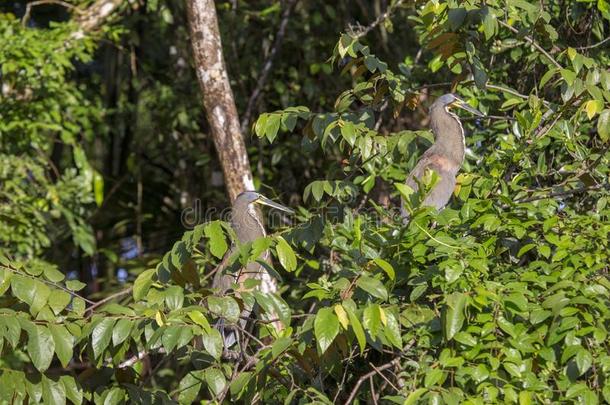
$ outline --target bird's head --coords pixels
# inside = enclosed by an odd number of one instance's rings
[[[254,191],[245,191],[241,193],[236,197],[235,204],[243,204],[250,207],[250,204],[257,204],[269,206],[276,209],[292,214],[294,214],[294,210],[286,207],[271,200],[259,193]]]
[[[456,95],[452,93],[448,93],[441,96],[434,102],[430,108],[432,109],[437,107],[441,107],[447,110],[451,109],[453,107],[461,108],[471,113],[481,117],[486,116],[476,109],[472,107],[465,101]]]

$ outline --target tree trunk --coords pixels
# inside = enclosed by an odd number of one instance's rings
[[[211,132],[223,171],[225,184],[232,203],[238,194],[245,190],[254,190],[253,179],[245,144],[241,131],[238,115],[223,56],[222,47],[215,6],[213,0],[188,0],[187,5],[187,11],[198,80],[201,89],[207,120],[211,128]]]

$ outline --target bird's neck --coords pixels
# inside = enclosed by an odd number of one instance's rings
[[[265,229],[263,225],[260,221],[260,216],[253,204],[241,206],[234,206],[232,214],[232,225],[236,233],[238,240],[242,243],[250,242],[266,235]]]
[[[435,142],[429,151],[444,156],[460,166],[464,159],[465,150],[464,135],[463,129],[458,117],[454,114],[448,111],[443,107],[439,107],[431,110],[431,129],[435,137]]]

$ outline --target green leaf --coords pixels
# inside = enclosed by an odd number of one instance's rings
[[[445,336],[448,341],[454,337],[456,333],[460,331],[463,325],[465,319],[464,312],[469,297],[465,294],[456,292],[447,296],[446,301],[446,305],[444,320],[444,328]]]
[[[219,369],[213,368],[209,368],[204,371],[204,378],[210,392],[215,398],[225,389],[226,383],[226,379],[223,373]]]
[[[46,285],[39,281],[25,276],[14,274],[11,280],[11,288],[13,293],[17,298],[30,306],[30,312],[35,315],[39,312],[46,303],[51,293],[50,288]]]
[[[162,338],[162,344],[164,348],[168,353],[172,351],[177,346],[179,337],[180,337],[181,329],[184,328],[183,326],[174,325],[167,327],[163,333]]]
[[[67,288],[72,291],[79,291],[86,287],[86,284],[77,280],[69,280],[67,281],[66,282],[66,288]]]
[[[140,301],[146,294],[150,288],[153,282],[153,276],[155,275],[156,269],[148,269],[140,274],[136,279],[133,286],[133,297],[135,301]]]
[[[400,349],[402,348],[402,340],[400,328],[400,325],[393,313],[387,310],[386,315],[387,323],[385,327],[385,335],[389,342],[396,347]]]
[[[393,267],[390,263],[385,260],[381,258],[376,258],[372,261],[376,264],[386,273],[391,280],[395,280],[395,272]]]
[[[201,372],[190,372],[181,380],[178,389],[179,393],[178,401],[182,404],[190,404],[194,403],[197,396],[200,390],[202,383]]]
[[[49,281],[57,283],[64,280],[65,276],[65,275],[56,269],[55,266],[46,266],[44,270],[44,274],[45,276]]]
[[[276,249],[280,263],[288,272],[293,272],[296,268],[297,262],[295,254],[291,247],[283,237],[277,235],[276,240],[277,240]]]
[[[217,329],[212,328],[212,329],[202,335],[202,342],[205,349],[211,356],[217,360],[219,360],[221,356],[223,347],[223,342],[222,337],[220,333]]]
[[[122,389],[118,387],[112,387],[105,396],[104,401],[104,405],[115,405],[123,403],[123,402],[125,398],[125,391]]]
[[[59,405],[66,404],[66,395],[64,385],[58,382],[52,380],[43,375],[41,380],[42,392],[42,399],[44,403],[49,404]]]
[[[354,146],[356,139],[356,130],[354,124],[350,121],[343,121],[341,127],[341,134],[343,138],[347,141],[350,146]]]
[[[370,304],[364,309],[363,316],[363,325],[366,330],[368,330],[372,338],[375,339],[377,336],[382,324],[381,315],[381,307],[377,304]]]
[[[356,281],[356,285],[363,290],[367,292],[373,296],[384,300],[388,300],[388,293],[385,287],[382,282],[372,277],[366,276],[362,276]]]
[[[591,354],[585,349],[583,348],[577,352],[576,357],[576,362],[580,375],[581,375],[588,371],[591,366],[593,362],[593,358]]]
[[[2,295],[7,291],[10,286],[10,282],[12,277],[12,271],[1,268],[0,269],[0,295]]]
[[[48,327],[52,335],[55,347],[55,352],[63,367],[67,367],[69,363],[73,356],[74,337],[70,333],[63,325],[53,324],[49,324]]]
[[[403,405],[413,405],[417,404],[419,399],[422,395],[428,391],[426,388],[419,388],[409,394]]]
[[[133,321],[129,319],[119,319],[112,331],[112,342],[114,346],[117,346],[126,340],[129,336],[131,332],[134,325]]]
[[[81,388],[77,384],[73,376],[62,375],[60,378],[60,383],[63,385],[66,396],[73,404],[80,405],[83,401],[83,393]]]
[[[222,227],[221,223],[218,221],[214,221],[205,226],[204,232],[209,241],[209,245],[210,251],[216,258],[222,259],[228,248],[228,247]]]
[[[240,316],[240,311],[238,303],[232,297],[228,296],[221,297],[209,296],[207,300],[210,311],[216,315],[224,318],[233,323],[238,321]]]
[[[42,372],[46,371],[51,363],[55,349],[55,345],[52,334],[45,326],[36,325],[28,331],[29,335],[27,350],[30,357],[36,369]]]
[[[340,324],[338,319],[334,313],[332,308],[321,308],[316,315],[314,323],[314,332],[319,348],[320,354],[324,353],[332,343],[340,330]]]
[[[360,349],[360,353],[362,354],[366,347],[366,337],[362,326],[360,321],[353,311],[349,307],[343,306],[346,311],[348,315],[350,324],[358,342]]]
[[[265,125],[265,135],[271,144],[276,137],[280,127],[281,121],[281,114],[274,113],[268,115]]]
[[[444,376],[444,372],[440,369],[436,368],[434,369],[430,369],[430,370],[426,372],[426,375],[424,381],[424,385],[427,389],[437,384],[442,380]]]
[[[209,332],[211,328],[209,323],[207,319],[201,312],[197,310],[193,310],[188,313],[189,317],[198,325],[202,327],[205,332]]]
[[[93,330],[91,335],[93,352],[96,359],[99,359],[109,344],[111,340],[113,332],[113,328],[115,324],[116,320],[115,318],[104,318],[98,323]]]
[[[68,293],[64,291],[55,290],[50,296],[48,300],[48,305],[53,311],[56,316],[67,307],[73,297]]]
[[[164,300],[166,305],[168,309],[173,311],[182,308],[184,300],[184,292],[182,287],[176,286],[171,286],[165,290],[164,296]]]
[[[607,142],[610,140],[610,109],[604,109],[600,114],[598,118],[597,127],[598,135],[602,141]]]

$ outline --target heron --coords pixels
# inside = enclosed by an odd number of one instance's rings
[[[407,177],[406,183],[413,191],[417,192],[422,181],[427,172],[432,171],[438,175],[439,179],[423,198],[421,205],[434,207],[440,211],[448,202],[455,187],[457,174],[463,162],[465,153],[465,144],[464,131],[458,116],[449,110],[453,107],[460,108],[481,117],[486,116],[453,93],[441,95],[429,108],[430,118],[430,126],[435,138],[433,145],[427,149]],[[410,216],[403,199],[401,206],[401,216],[406,219]]]
[[[231,216],[231,225],[237,237],[238,245],[233,244],[219,265],[212,283],[212,288],[217,290],[221,295],[226,293],[236,284],[240,287],[246,279],[252,278],[260,280],[259,290],[263,292],[271,292],[275,291],[276,282],[259,262],[253,262],[233,273],[229,273],[228,259],[232,257],[238,250],[239,246],[266,236],[265,228],[258,215],[256,204],[265,205],[294,215],[293,210],[275,202],[255,191],[244,191],[237,196],[233,204]],[[230,328],[225,326],[223,319],[216,324],[223,337],[225,349],[227,349],[237,342],[237,337],[234,330],[225,330]],[[242,329],[246,327],[248,317],[252,308],[243,311],[239,324]],[[265,250],[258,258],[263,261],[269,261],[269,251]]]

